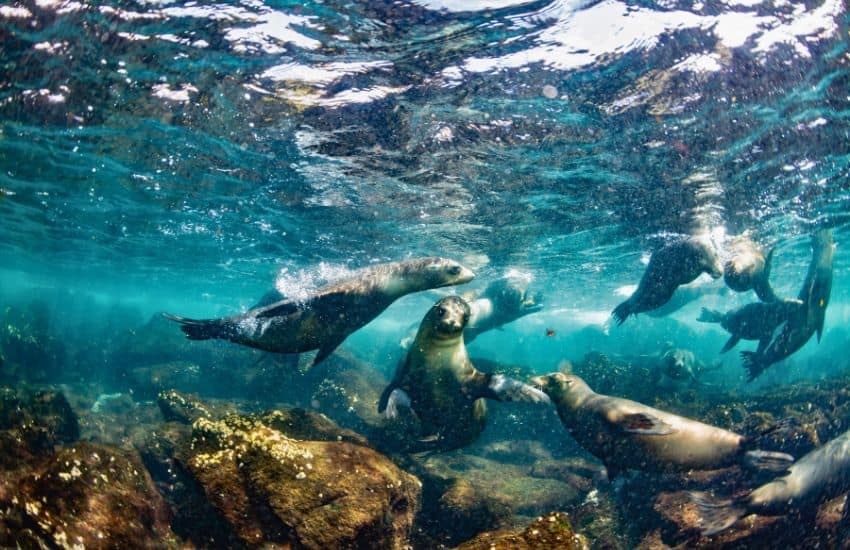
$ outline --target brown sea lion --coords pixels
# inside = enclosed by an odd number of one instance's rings
[[[826,307],[830,298],[833,274],[833,264],[834,246],[831,229],[816,231],[812,236],[812,257],[805,280],[798,297],[804,306],[797,309],[777,327],[772,338],[766,346],[759,351],[741,351],[743,365],[748,372],[748,380],[752,381],[771,365],[788,357],[806,344],[813,334],[817,333],[819,341],[823,330]]]
[[[281,353],[299,353],[319,349],[313,365],[318,364],[334,351],[349,335],[374,319],[398,298],[411,293],[434,288],[465,283],[475,278],[473,272],[453,260],[435,257],[429,257],[371,266],[355,272],[349,277],[321,288],[302,301],[284,300],[251,310],[243,314],[219,319],[198,320],[163,314],[168,318],[179,322],[184,333],[192,340],[224,339],[255,348]]]
[[[802,301],[797,299],[778,299],[771,302],[755,302],[730,311],[724,314],[704,307],[697,321],[708,323],[718,323],[732,335],[720,351],[725,353],[737,344],[740,339],[760,341],[756,352],[763,352],[775,334],[777,327],[801,314],[805,307]]]
[[[579,444],[605,464],[611,479],[620,471],[631,469],[661,472],[719,468],[742,462],[769,469],[784,469],[793,459],[788,454],[749,450],[750,440],[742,435],[644,405],[635,401],[595,393],[579,376],[560,373],[533,378],[532,383],[541,388],[552,400],[564,425]]]
[[[464,342],[463,332],[471,313],[468,305],[461,297],[449,296],[437,302],[425,316],[405,360],[397,370],[393,380],[384,391],[379,402],[378,410],[385,413],[388,419],[398,419],[402,407],[415,414],[419,439],[409,442],[408,451],[438,450],[445,451],[465,446],[476,439],[484,428],[486,421],[486,406],[483,398],[507,401],[549,402],[548,397],[538,389],[499,374],[486,374],[479,371],[470,362]]]
[[[703,492],[692,492],[691,497],[697,504],[701,515],[702,531],[704,535],[712,535],[721,532],[747,514],[780,515],[796,510],[814,510],[819,503],[832,499],[850,491],[850,430],[805,455],[788,468],[787,474],[759,487],[743,497],[727,500],[717,500]]]
[[[745,235],[735,239],[731,245],[731,256],[725,263],[723,269],[724,281],[729,288],[737,292],[755,291],[760,300],[768,303],[778,299],[769,282],[770,271],[774,248],[765,256],[762,248]]]
[[[691,282],[704,272],[716,279],[722,275],[722,267],[715,248],[709,239],[701,236],[682,239],[666,245],[653,253],[637,289],[630,297],[615,308],[612,313],[619,326],[631,315],[659,308],[669,301],[678,287]]]

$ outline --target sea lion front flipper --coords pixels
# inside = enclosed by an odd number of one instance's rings
[[[726,353],[731,349],[739,342],[740,338],[738,335],[733,334],[726,343],[721,350],[721,353]]]
[[[754,291],[762,302],[772,302],[780,300],[771,287],[769,280],[773,256],[776,248],[774,245],[768,253],[764,261],[764,267],[761,276],[753,282],[753,288]]]
[[[485,374],[474,378],[475,383],[479,386],[478,392],[469,392],[476,397],[483,397],[493,399],[500,401],[517,401],[539,403],[551,403],[549,396],[541,390],[512,378],[499,374]],[[487,383],[482,389],[482,383]]]
[[[751,469],[768,471],[779,473],[787,472],[789,468],[794,462],[794,457],[787,453],[757,450],[752,450],[745,453],[743,463]]]
[[[392,390],[387,398],[385,405],[385,417],[390,420],[395,419],[399,416],[399,407],[403,407],[409,409],[411,408],[411,400],[409,395],[401,388],[396,388]]]
[[[345,340],[347,334],[340,338],[334,338],[332,341],[326,342],[320,346],[317,354],[312,363],[312,367],[314,367],[323,361],[334,352],[337,347]]]
[[[674,428],[659,418],[646,413],[635,413],[623,415],[617,419],[617,424],[624,432],[639,435],[669,435],[676,432]]]

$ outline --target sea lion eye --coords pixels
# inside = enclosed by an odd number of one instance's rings
[[[452,266],[447,269],[448,274],[453,275],[457,275],[461,272],[460,266]]]
[[[443,307],[438,307],[436,312],[438,317],[440,318],[444,317],[446,313],[446,309]]]

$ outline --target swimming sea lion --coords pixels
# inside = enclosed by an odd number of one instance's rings
[[[575,440],[584,448],[603,462],[609,471],[609,478],[613,479],[618,471],[633,469],[662,472],[720,468],[743,461],[752,465],[769,469],[784,469],[794,459],[787,454],[752,450],[747,450],[751,441],[742,435],[650,407],[634,401],[595,393],[579,376],[554,373],[532,379],[532,383],[541,388],[555,404],[560,418]]]
[[[631,315],[659,308],[670,300],[678,286],[691,282],[704,272],[716,279],[722,275],[722,267],[714,246],[707,237],[689,237],[666,245],[653,253],[637,288],[629,298],[614,309],[612,313],[619,326]]]
[[[453,260],[434,257],[428,257],[372,266],[359,270],[347,278],[323,287],[302,301],[284,300],[231,317],[205,320],[188,319],[168,314],[163,315],[182,324],[181,328],[189,339],[200,340],[215,338],[224,339],[263,350],[281,353],[299,353],[319,349],[313,365],[322,361],[352,333],[372,320],[397,299],[407,294],[434,288],[465,283],[475,278],[473,272]]]
[[[486,420],[486,407],[483,398],[507,401],[549,402],[548,397],[538,389],[499,374],[486,374],[476,370],[469,359],[462,334],[470,316],[469,305],[461,297],[449,296],[437,302],[425,316],[405,360],[396,371],[394,378],[381,395],[378,410],[391,419],[399,417],[399,407],[409,408],[418,420],[420,439],[408,445],[408,451],[449,450],[461,447],[475,440],[484,428]]]
[[[651,372],[654,383],[659,387],[674,390],[684,385],[695,386],[699,384],[701,377],[704,373],[720,369],[722,363],[707,368],[691,351],[673,346],[669,343],[667,348],[661,355]]]
[[[795,510],[814,510],[818,504],[850,491],[850,430],[805,455],[788,468],[787,474],[756,489],[743,497],[727,500],[717,500],[703,492],[692,492],[691,497],[697,504],[701,515],[702,533],[707,536],[719,533],[732,525],[742,517],[749,514],[780,515]]]
[[[742,236],[735,239],[730,247],[732,254],[725,264],[723,269],[724,281],[729,288],[737,292],[744,292],[753,289],[761,301],[770,302],[778,299],[769,282],[770,270],[774,249],[770,250],[766,258],[762,249],[747,236]]]
[[[649,316],[655,318],[659,318],[667,316],[677,311],[693,301],[709,296],[722,296],[729,292],[725,286],[715,286],[707,284],[701,278],[697,278],[694,282],[677,288],[669,301],[663,305],[655,309],[644,312]]]
[[[822,333],[826,307],[830,299],[833,273],[833,261],[834,247],[831,230],[818,230],[812,237],[812,257],[805,281],[798,296],[803,306],[797,309],[777,327],[771,340],[761,351],[741,351],[743,366],[748,370],[748,380],[752,381],[771,365],[789,356],[798,350],[817,332],[819,341]]]
[[[467,344],[471,342],[480,334],[516,320],[522,317],[542,310],[542,297],[540,293],[531,294],[528,290],[528,285],[525,281],[513,278],[506,277],[497,280],[488,285],[484,292],[474,300],[469,302],[471,313],[470,321],[464,332],[464,337]]]
[[[775,334],[777,327],[803,313],[805,307],[802,301],[797,299],[778,299],[771,302],[755,302],[730,311],[724,314],[714,310],[704,308],[696,321],[708,323],[718,323],[732,335],[720,351],[725,353],[737,344],[740,339],[760,341],[756,353],[762,353]]]

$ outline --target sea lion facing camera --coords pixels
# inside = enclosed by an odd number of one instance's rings
[[[715,248],[708,238],[702,236],[682,239],[666,245],[653,253],[637,288],[630,297],[615,308],[612,313],[619,326],[631,315],[659,308],[669,301],[678,287],[691,282],[704,272],[716,279],[722,275],[722,267]]]
[[[532,383],[541,388],[552,400],[564,425],[580,445],[603,462],[609,470],[609,478],[613,478],[617,472],[629,469],[663,472],[696,469],[714,469],[742,462],[768,469],[783,469],[794,460],[788,454],[748,450],[750,440],[742,435],[644,405],[634,401],[595,393],[579,376],[559,373],[533,378]]]
[[[470,362],[463,338],[463,332],[471,314],[468,304],[460,297],[448,296],[436,303],[425,316],[405,360],[396,371],[393,381],[387,387],[380,398],[378,410],[392,420],[400,416],[400,406],[408,409],[415,415],[419,434],[416,440],[408,442],[407,451],[440,450],[444,451],[462,447],[476,439],[484,428],[486,420],[486,407],[483,398],[507,401],[549,402],[548,397],[538,389],[499,374],[486,374],[479,371]]]
[[[302,301],[284,300],[251,310],[243,314],[219,319],[198,320],[163,314],[168,318],[179,322],[184,333],[192,340],[224,339],[255,348],[281,353],[299,353],[319,349],[313,364],[318,364],[334,351],[349,335],[375,318],[397,299],[407,294],[434,288],[465,283],[475,278],[473,272],[453,260],[435,257],[428,257],[372,266],[357,271],[347,278],[323,287]]]
[[[734,240],[730,248],[732,255],[725,263],[723,269],[724,281],[729,288],[737,292],[743,292],[751,290],[755,291],[760,300],[764,302],[771,302],[778,299],[769,282],[770,271],[774,248],[765,257],[763,249],[746,236],[742,236]]]

